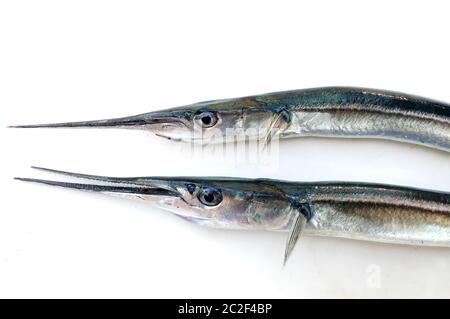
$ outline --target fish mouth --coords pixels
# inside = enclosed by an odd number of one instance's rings
[[[186,125],[184,118],[187,114],[181,114],[170,112],[164,112],[158,111],[138,115],[119,118],[99,120],[89,121],[68,122],[44,124],[18,125],[13,125],[7,127],[9,128],[141,128],[164,125]]]
[[[66,182],[41,179],[17,177],[13,178],[20,181],[38,183],[53,186],[95,192],[136,196],[141,198],[146,196],[167,197],[181,197],[180,193],[173,187],[172,188],[170,179],[157,178],[123,178],[81,174],[39,167],[31,167],[34,169],[80,179],[92,181],[92,183],[84,183]]]

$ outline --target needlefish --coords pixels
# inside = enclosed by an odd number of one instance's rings
[[[70,178],[86,180],[82,183],[78,183],[28,178],[16,178],[22,181],[33,182],[62,187],[131,197],[151,202],[185,220],[203,226],[230,229],[276,231],[288,232],[284,258],[285,263],[302,234],[335,237],[398,244],[450,247],[450,193],[391,185],[351,182],[295,182],[276,180],[215,177],[143,177],[123,178],[88,175],[35,167],[46,172],[61,174]]]
[[[450,105],[421,97],[401,93],[371,89],[344,87],[325,87],[273,93],[237,98],[208,101],[160,111],[156,111],[134,116],[103,120],[33,125],[11,126],[18,128],[115,128],[142,129],[150,131],[161,137],[173,140],[208,143],[248,140],[263,141],[265,146],[275,137],[282,138],[302,136],[356,138],[372,138],[394,140],[417,144],[450,152]]]

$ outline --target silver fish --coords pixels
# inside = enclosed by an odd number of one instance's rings
[[[77,127],[92,128],[113,128],[146,129],[164,138],[192,142],[225,142],[245,139],[262,141],[266,143],[275,137],[281,138],[303,136],[371,138],[395,140],[422,145],[450,152],[450,105],[443,103],[407,94],[371,89],[344,87],[326,87],[282,92],[231,99],[208,101],[175,108],[122,118],[94,121],[31,125],[11,126],[18,128],[73,128]]]
[[[285,262],[302,234],[339,237],[388,243],[450,247],[450,193],[379,184],[340,182],[313,182],[305,183],[263,179],[220,178],[204,177],[149,177],[119,178],[80,174],[35,167],[36,169],[91,181],[88,183],[75,183],[25,178],[16,178],[19,180],[69,188],[133,197],[142,200],[148,200],[190,222],[204,226],[231,229],[282,231],[289,233],[285,251]]]

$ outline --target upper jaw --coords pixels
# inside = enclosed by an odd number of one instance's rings
[[[119,178],[102,176],[81,174],[62,171],[38,167],[33,167],[34,169],[67,176],[90,181],[91,183],[67,182],[29,178],[22,178],[16,177],[15,179],[23,181],[43,184],[67,188],[120,195],[129,195],[142,198],[143,196],[160,197],[179,197],[180,193],[172,185],[170,179],[132,178]]]

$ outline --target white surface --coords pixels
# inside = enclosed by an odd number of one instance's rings
[[[325,238],[303,238],[285,268],[281,267],[286,234],[265,232],[219,231],[197,227],[141,202],[12,181],[13,176],[57,178],[27,169],[32,165],[97,174],[124,176],[161,175],[215,175],[276,178],[295,180],[335,180],[381,182],[450,191],[450,155],[416,146],[391,142],[359,140],[296,139],[281,143],[278,165],[267,171],[256,163],[224,161],[208,151],[201,155],[191,155],[186,146],[171,143],[140,131],[114,130],[6,130],[5,125],[96,119],[130,115],[205,100],[328,85],[352,85],[396,90],[450,102],[450,44],[448,40],[450,3],[443,1],[376,1],[372,3],[357,1],[225,1],[221,4],[205,1],[167,1],[156,3],[132,1],[2,1],[0,5],[0,131],[2,143],[0,233],[0,297],[421,297],[450,297],[450,253],[449,249],[408,247]]]

